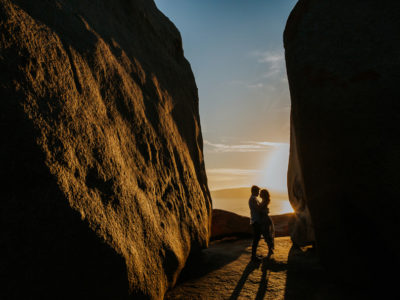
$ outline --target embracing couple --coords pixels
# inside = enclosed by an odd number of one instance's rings
[[[249,200],[250,216],[251,214],[250,223],[253,228],[253,232],[252,255],[251,260],[260,260],[260,258],[256,256],[257,247],[262,234],[264,239],[268,246],[268,258],[273,254],[274,246],[274,236],[275,234],[274,225],[271,218],[269,216],[269,210],[268,206],[270,202],[270,196],[268,190],[264,189],[260,190],[259,186],[252,186],[251,191],[251,196]],[[260,196],[262,201],[260,203],[257,197]]]

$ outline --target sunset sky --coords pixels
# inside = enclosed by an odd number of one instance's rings
[[[200,103],[200,113],[204,144],[204,152],[209,184],[211,190],[257,184],[281,192],[286,192],[286,177],[288,157],[290,101],[285,67],[282,35],[288,15],[297,1],[291,0],[156,0],[157,7],[173,21],[181,33],[185,55],[191,64],[199,91]]]

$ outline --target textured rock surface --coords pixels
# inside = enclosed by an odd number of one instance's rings
[[[291,166],[289,172],[289,187],[294,207],[308,207],[314,227],[318,250],[323,262],[347,281],[391,281],[384,275],[388,268],[397,268],[399,264],[400,245],[392,238],[400,236],[400,228],[397,223],[400,212],[399,194],[400,142],[400,104],[399,100],[400,64],[400,2],[388,1],[379,5],[374,1],[357,1],[349,2],[329,0],[325,1],[300,0],[289,17],[284,36],[287,69],[292,101],[292,135]],[[387,263],[370,262],[371,258],[384,257]]]
[[[250,224],[250,218],[236,214],[231,212],[218,209],[213,209],[212,216],[211,239],[218,239],[226,237],[241,237],[252,236],[253,230]],[[275,236],[278,237],[285,236],[289,235],[289,224],[293,222],[294,214],[283,214],[281,215],[277,215],[271,216],[275,227]]]
[[[0,30],[1,160],[2,196],[0,224],[2,228],[0,270],[2,286],[0,293],[18,298],[25,292],[32,296],[53,295],[56,299],[76,297],[117,299],[131,297],[161,298],[167,289],[173,285],[189,254],[208,245],[211,214],[211,202],[208,190],[203,160],[201,131],[199,122],[197,89],[189,63],[184,59],[180,35],[172,23],[157,10],[153,1],[135,0],[99,1],[38,1],[0,0]]]

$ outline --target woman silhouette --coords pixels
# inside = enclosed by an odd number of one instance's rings
[[[268,206],[270,202],[270,195],[268,191],[269,190],[263,189],[260,192],[260,196],[262,200],[261,204],[260,205],[261,210],[260,211],[260,219],[262,234],[266,243],[267,243],[269,251],[268,252],[268,256],[272,255],[274,251],[274,243],[275,231],[273,222],[269,215],[269,210]]]

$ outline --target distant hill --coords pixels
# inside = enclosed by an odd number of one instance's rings
[[[223,189],[211,191],[211,196],[214,198],[247,198],[251,195],[250,189],[252,188],[248,187],[238,187],[240,188],[235,188]],[[288,199],[288,195],[286,193],[282,193],[274,191],[270,191],[271,198],[274,199],[281,199],[286,200]]]

